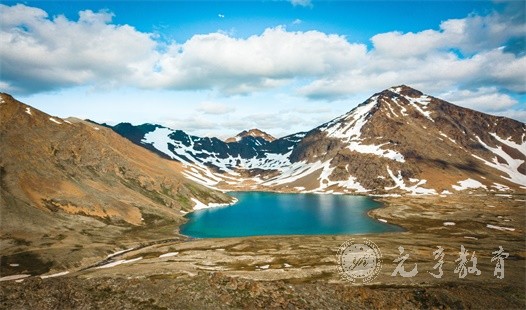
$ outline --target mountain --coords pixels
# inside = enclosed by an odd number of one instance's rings
[[[185,169],[183,173],[187,178],[208,186],[214,186],[220,183],[235,185],[240,176],[248,177],[253,174],[262,173],[271,173],[280,167],[288,164],[288,157],[294,147],[306,133],[299,133],[269,142],[263,138],[247,135],[237,141],[225,142],[217,138],[199,137],[189,135],[180,130],[174,130],[158,125],[147,124],[136,126],[126,123],[122,123],[112,127],[115,131],[133,142],[161,153],[170,158],[182,163]]]
[[[204,185],[225,189],[251,189],[302,192],[323,192],[385,194],[447,194],[467,190],[502,191],[524,191],[526,187],[526,124],[511,119],[490,115],[464,108],[428,95],[407,86],[403,85],[390,88],[376,94],[347,113],[312,130],[269,141],[246,139],[254,136],[246,134],[240,139],[233,139],[227,144],[215,138],[202,138],[188,135],[184,132],[155,125],[150,126],[139,135],[131,137],[115,126],[115,130],[129,139],[147,148],[153,148],[171,158],[184,164],[184,174],[189,178]]]
[[[258,129],[249,129],[251,130],[241,132],[235,136],[229,138],[225,140],[226,143],[237,142],[243,139],[251,137],[256,139],[258,142],[262,144],[266,142],[271,142],[275,140],[276,140],[276,138]]]
[[[72,118],[64,119],[52,116],[17,101],[7,94],[0,93],[0,219],[2,256],[20,252],[20,245],[32,248],[50,248],[42,255],[67,255],[67,264],[73,264],[76,259],[81,260],[86,251],[100,251],[104,254],[125,242],[172,237],[174,228],[184,222],[183,215],[195,206],[210,203],[229,203],[232,199],[226,195],[190,181],[183,176],[181,164],[163,158],[123,138],[110,129],[91,122]],[[2,259],[3,274],[8,267]],[[152,233],[156,230],[163,230],[162,234]],[[58,252],[52,252],[55,246]]]

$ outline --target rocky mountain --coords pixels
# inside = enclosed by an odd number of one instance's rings
[[[247,131],[245,130],[233,137],[231,137],[225,140],[226,143],[237,142],[245,138],[252,137],[258,140],[259,143],[271,142],[275,140],[276,140],[276,138],[258,129],[251,129]]]
[[[28,248],[49,248],[45,255],[67,255],[68,263],[73,263],[89,250],[105,252],[118,247],[121,242],[161,237],[151,232],[161,229],[163,238],[174,234],[174,227],[184,221],[183,214],[197,206],[210,203],[230,203],[231,197],[190,181],[182,175],[183,169],[180,163],[162,158],[151,152],[130,142],[110,129],[91,122],[72,118],[64,119],[52,116],[17,101],[7,94],[0,93],[0,219],[2,256],[19,251],[19,245]],[[4,275],[9,266],[4,266],[5,260],[1,260]],[[59,250],[53,252],[54,246]]]
[[[189,135],[180,130],[175,130],[158,125],[145,124],[136,126],[126,123],[122,123],[112,127],[117,132],[130,140],[147,148],[161,153],[170,158],[182,163],[184,168],[184,175],[190,179],[208,186],[214,186],[219,183],[232,184],[237,184],[239,179],[259,173],[271,173],[280,167],[288,164],[288,158],[294,147],[306,133],[300,133],[281,138],[270,142],[258,136],[246,135],[237,141],[225,142],[217,138],[199,137]]]
[[[190,136],[183,132],[156,125],[126,126],[140,134],[131,135],[122,130],[123,124],[115,126],[115,130],[129,139],[147,148],[154,149],[183,164],[185,176],[207,186],[226,189],[255,189],[300,192],[323,192],[385,194],[448,194],[466,190],[503,191],[526,191],[526,124],[511,119],[490,115],[464,108],[420,92],[407,86],[402,85],[379,92],[347,113],[307,132],[299,133],[278,139],[256,139],[262,135],[245,134],[226,143],[214,138],[203,138]]]

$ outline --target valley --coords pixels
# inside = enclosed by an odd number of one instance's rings
[[[201,138],[157,125],[139,125],[121,124],[111,127],[84,120],[51,116],[2,93],[0,131],[3,143],[1,151],[1,289],[0,304],[4,308],[157,308],[347,308],[351,306],[364,308],[484,308],[490,300],[496,308],[515,309],[525,306],[525,205],[526,197],[524,176],[526,124],[459,108],[406,87],[396,87],[377,94],[345,115],[309,131],[277,139],[256,130],[246,131],[227,143],[215,138]],[[404,228],[404,232],[383,232],[371,234],[293,235],[198,239],[180,234],[179,227],[188,220],[185,216],[193,210],[236,203],[225,190],[250,190],[324,195],[361,194],[382,203],[382,207],[368,211],[368,217]],[[356,285],[342,278],[338,270],[338,249],[347,239],[371,239],[381,250],[381,272],[372,282]],[[454,271],[461,246],[476,254],[480,275],[470,274],[461,279]],[[392,275],[401,245],[409,256],[406,269],[417,263],[419,272],[413,279]],[[505,277],[499,280],[494,274],[493,253],[500,245],[509,255],[505,260]],[[429,274],[437,263],[432,254],[440,246],[445,251],[444,276],[437,280]],[[390,132],[382,127],[400,126]]]
[[[328,1],[322,0],[208,1],[37,1],[3,0],[0,4],[0,310],[177,309],[330,309],[485,309],[526,310],[526,1],[471,1]]]

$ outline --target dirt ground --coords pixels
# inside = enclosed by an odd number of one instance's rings
[[[275,236],[215,239],[191,239],[180,236],[148,243],[128,244],[129,251],[109,257],[102,255],[84,260],[79,266],[67,265],[69,274],[43,279],[37,276],[24,278],[22,282],[1,281],[0,307],[4,309],[79,309],[108,308],[131,309],[166,309],[183,308],[196,309],[233,308],[338,309],[355,308],[384,309],[389,308],[526,309],[526,199],[524,195],[504,196],[473,194],[464,196],[394,197],[377,198],[385,203],[384,207],[370,211],[368,215],[404,227],[405,232],[361,235],[295,236]],[[338,270],[339,263],[338,248],[349,239],[359,242],[365,239],[375,243],[381,251],[381,269],[377,277],[368,283],[351,283],[343,278]],[[481,274],[469,273],[462,279],[455,271],[462,245],[468,252],[466,268],[473,266],[473,251]],[[418,273],[411,279],[392,275],[397,265],[400,245],[409,256],[403,265],[408,272],[417,264]],[[494,273],[497,262],[491,260],[500,245],[509,256],[504,261],[504,277],[500,280]],[[440,246],[444,251],[443,276],[438,280],[429,273],[437,273],[433,252]],[[15,265],[12,256],[10,261],[2,260],[3,269],[15,274],[25,267]],[[51,275],[66,271],[54,265],[46,274]]]

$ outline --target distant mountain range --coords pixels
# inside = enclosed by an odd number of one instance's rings
[[[112,127],[116,132],[137,144],[183,164],[183,173],[187,178],[209,187],[227,190],[267,190],[292,192],[394,194],[450,194],[462,191],[526,192],[526,124],[508,118],[495,116],[460,107],[440,99],[425,94],[407,86],[403,85],[390,88],[376,94],[347,113],[307,132],[301,132],[277,139],[258,129],[243,132],[225,141],[215,138],[191,136],[180,130],[174,130],[158,125],[146,124],[134,126],[125,122]]]

